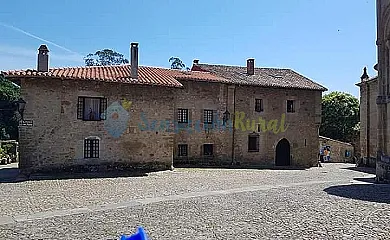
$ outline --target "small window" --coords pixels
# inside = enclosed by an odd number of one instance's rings
[[[178,156],[181,157],[188,156],[188,145],[186,144],[179,144],[178,147]]]
[[[204,110],[204,124],[213,124],[213,110]]]
[[[188,109],[178,109],[178,123],[188,123]]]
[[[259,135],[249,135],[248,140],[248,151],[251,152],[258,152],[259,150]]]
[[[84,142],[84,158],[99,158],[99,139],[85,139]]]
[[[213,144],[204,144],[203,147],[203,155],[206,156],[213,156]]]
[[[263,106],[263,100],[261,99],[255,99],[255,111],[258,112],[262,112],[264,111]]]
[[[347,150],[345,150],[345,157],[351,157],[351,152]]]
[[[78,99],[77,110],[77,118],[86,121],[97,121],[104,120],[106,119],[105,115],[105,111],[107,107],[107,99],[105,98],[80,97],[79,97]]]
[[[295,101],[293,100],[287,100],[287,112],[290,113],[294,113],[295,111]]]

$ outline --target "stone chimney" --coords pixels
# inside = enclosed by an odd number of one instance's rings
[[[248,59],[247,62],[247,74],[250,75],[254,75],[255,64],[254,63],[255,60],[252,58],[250,59]]]
[[[136,79],[138,78],[138,43],[131,43],[131,78]]]
[[[198,59],[194,59],[193,62],[194,65],[199,64],[199,60]]]
[[[38,50],[38,55],[37,70],[40,72],[48,72],[49,70],[49,54],[48,56],[49,51],[46,45],[41,45]]]
[[[361,77],[361,81],[364,81],[369,79],[369,77],[367,73],[367,69],[368,68],[364,67],[362,76]]]

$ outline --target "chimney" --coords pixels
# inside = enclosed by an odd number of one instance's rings
[[[247,62],[247,74],[250,75],[254,75],[254,67],[255,69],[254,61],[256,61],[252,58],[250,59],[248,59]]]
[[[199,64],[199,60],[198,59],[194,59],[193,62],[194,65]]]
[[[136,79],[138,78],[138,43],[131,43],[131,78]]]
[[[362,76],[361,77],[361,81],[363,81],[369,79],[369,77],[367,73],[367,69],[368,68],[364,67]]]
[[[46,45],[41,45],[38,50],[38,55],[37,70],[40,72],[48,72],[49,70],[49,54],[48,56],[49,51]]]

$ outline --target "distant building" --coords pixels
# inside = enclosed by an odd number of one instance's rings
[[[325,137],[323,136],[319,136],[319,139],[320,149],[328,148],[330,151],[330,162],[342,163],[346,163],[347,162],[351,163],[353,162],[353,158],[355,154],[353,145],[349,143],[343,142]]]

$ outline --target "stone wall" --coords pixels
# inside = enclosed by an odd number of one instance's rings
[[[359,149],[361,157],[366,161],[370,161],[370,165],[375,165],[375,161],[378,149],[376,144],[378,144],[377,139],[378,131],[377,133],[378,125],[378,113],[377,108],[376,99],[378,95],[378,78],[374,78],[367,81],[364,81],[357,85],[360,87],[360,149]]]
[[[378,135],[377,133],[378,150],[376,168],[377,180],[381,182],[390,181],[390,164],[388,160],[390,155],[390,146],[389,142],[390,136],[390,106],[389,108],[390,98],[389,88],[390,84],[389,67],[390,35],[390,1],[386,0],[377,0],[376,9],[377,7],[377,38],[376,45],[377,43],[378,67],[378,95],[377,99],[378,119]]]
[[[233,113],[232,104],[228,105],[228,85],[224,84],[205,82],[181,81],[185,89],[177,89],[175,93],[175,124],[177,121],[177,109],[181,108],[189,110],[189,123],[184,126],[179,126],[183,130],[179,130],[174,139],[175,144],[174,153],[176,164],[184,164],[188,163],[193,164],[231,164],[232,155],[232,129],[222,125],[223,115],[228,106],[231,110],[229,111]],[[215,124],[212,126],[204,126],[204,110],[214,110],[214,115],[213,119]],[[178,156],[178,144],[188,144],[188,156],[182,157]],[[203,153],[203,144],[213,144],[213,150],[214,156],[209,156],[205,157]]]
[[[106,165],[122,165],[126,166],[149,165],[161,165],[156,167],[169,168],[172,162],[173,142],[174,135],[173,131],[146,130],[144,121],[140,118],[142,112],[147,113],[148,121],[159,120],[169,120],[173,119],[174,110],[173,105],[174,98],[173,89],[169,88],[121,84],[115,84],[87,81],[65,81],[57,79],[24,79],[22,83],[22,97],[26,100],[25,120],[33,120],[33,126],[20,127],[20,148],[21,154],[20,169],[41,170],[47,169],[66,168],[71,166]],[[125,100],[133,102],[129,111],[130,119],[125,131],[121,136],[117,138],[108,133],[103,121],[84,121],[77,118],[77,104],[79,96],[100,97],[106,97],[108,101],[108,108],[112,104],[117,102],[121,103]],[[100,158],[84,159],[83,151],[84,147],[84,139],[90,137],[96,137],[100,139]]]
[[[316,165],[318,150],[318,130],[321,119],[321,91],[268,88],[244,86],[236,87],[236,112],[243,112],[245,115],[244,121],[245,129],[238,125],[238,119],[235,120],[235,125],[240,128],[235,130],[235,155],[236,161],[256,165],[274,165],[276,147],[279,141],[284,138],[288,140],[290,144],[291,154],[291,165],[308,167]],[[251,124],[246,127],[246,120],[260,122],[259,117],[266,121],[267,129],[272,120],[277,120],[277,131],[270,130],[258,132],[257,126],[253,130]],[[259,152],[248,152],[248,135],[254,132],[258,133],[259,137],[260,147]],[[255,112],[255,98],[263,99],[264,112]],[[286,108],[287,100],[294,100],[296,111],[293,113],[287,113]],[[281,125],[286,126],[286,131],[283,132]]]
[[[330,146],[330,161],[333,162],[345,163],[346,162],[352,163],[353,161],[353,156],[355,155],[354,148],[352,144],[339,141],[321,136],[320,135],[319,140],[320,147],[329,146]],[[350,154],[349,156],[345,155],[347,150]]]
[[[281,139],[288,139],[291,151],[291,165],[308,167],[316,164],[318,149],[318,129],[321,118],[321,91],[267,88],[246,86],[235,86],[218,83],[181,81],[185,88],[170,88],[97,82],[53,79],[22,79],[22,96],[27,103],[25,113],[25,120],[33,120],[33,126],[20,126],[20,143],[21,149],[20,169],[36,170],[76,168],[83,166],[129,167],[146,166],[166,169],[174,165],[183,163],[213,165],[239,163],[243,165],[270,166],[275,165],[275,154],[276,146]],[[127,107],[131,101],[131,108],[123,109],[129,116],[124,132],[118,136],[113,136],[104,121],[84,121],[77,118],[77,104],[79,96],[108,98],[108,109]],[[84,142],[86,138],[99,138],[99,158],[84,158]],[[254,132],[259,135],[259,152],[248,151],[248,136]],[[189,123],[185,126],[177,123],[177,111],[180,107],[189,110]],[[204,109],[213,110],[214,116],[214,126],[204,126]],[[178,157],[178,144],[188,144],[188,157]],[[255,98],[263,99],[264,112],[259,113],[255,111]],[[286,113],[286,100],[295,100],[295,113]],[[213,144],[213,156],[204,156],[203,144]],[[224,124],[223,118],[226,111],[230,112],[230,120]],[[257,127],[263,121],[266,131]],[[248,126],[245,120],[250,120]],[[252,130],[252,120],[255,126]]]

